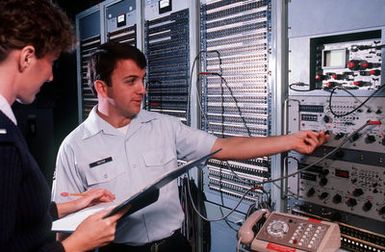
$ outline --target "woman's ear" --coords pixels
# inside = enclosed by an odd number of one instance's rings
[[[29,45],[28,45],[24,47],[23,47],[20,52],[19,65],[19,70],[22,71],[26,70],[29,67],[36,56],[35,53],[35,49],[33,46]]]

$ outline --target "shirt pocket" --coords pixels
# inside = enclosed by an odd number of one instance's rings
[[[90,186],[96,185],[98,184],[107,183],[112,181],[124,172],[124,168],[123,167],[116,164],[116,162],[111,162],[103,164],[90,168],[88,168],[88,170],[85,175],[86,177],[87,185]]]
[[[142,154],[145,166],[146,167],[152,170],[157,168],[163,170],[163,171],[167,171],[173,168],[176,163],[176,155],[174,151],[171,149],[163,148],[161,149],[148,151]]]

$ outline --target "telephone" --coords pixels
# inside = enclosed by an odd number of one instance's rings
[[[338,225],[334,223],[284,213],[274,212],[270,212],[267,210],[263,209],[255,212],[248,217],[238,231],[238,237],[241,243],[245,245],[249,245],[253,251],[264,252],[334,252],[338,250],[341,244],[340,237],[340,230]],[[253,229],[258,224],[263,225],[255,236]]]

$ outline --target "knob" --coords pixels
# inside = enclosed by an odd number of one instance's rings
[[[324,199],[328,197],[329,193],[325,192],[323,192],[320,196],[319,194],[319,199],[323,200]]]
[[[362,70],[364,70],[368,68],[372,68],[372,64],[365,60],[361,60],[359,63],[359,68]]]
[[[326,123],[328,123],[332,121],[330,117],[326,115],[323,117],[323,121]]]
[[[317,81],[321,81],[325,80],[329,78],[329,76],[325,75],[324,76],[321,72],[320,74],[316,74],[315,79]]]
[[[312,197],[315,193],[315,192],[314,188],[311,188],[311,190],[310,188],[306,194],[307,197]]]
[[[358,197],[364,194],[363,190],[360,188],[356,188],[353,192],[353,196]]]
[[[321,186],[325,186],[328,182],[328,179],[324,177],[322,177],[319,182],[320,187]]]
[[[379,76],[381,73],[381,71],[377,69],[373,69],[369,71],[369,74],[372,75]]]
[[[355,207],[353,206],[357,205],[357,203],[356,199],[352,198],[350,198],[346,201],[346,205],[350,207]]]
[[[324,89],[330,89],[335,87],[339,84],[336,82],[330,81],[326,83],[324,83]]]
[[[333,79],[340,80],[344,79],[344,75],[333,73],[331,76]]]
[[[365,143],[370,144],[375,142],[376,140],[375,136],[371,135],[367,135],[367,137],[365,139]]]
[[[338,140],[342,138],[342,136],[343,138],[345,134],[343,133],[339,133],[335,135],[335,140]]]
[[[333,198],[333,200],[332,198],[333,203],[337,204],[341,203],[342,199],[342,196],[338,194],[336,194]]]
[[[351,70],[355,70],[359,69],[359,61],[357,60],[351,60],[347,63],[347,67]]]
[[[369,201],[367,201],[363,206],[363,208],[362,208],[365,212],[369,211],[372,207],[373,206],[371,202]]]
[[[351,141],[353,142],[359,139],[360,135],[361,134],[356,133],[351,137]]]
[[[367,83],[369,82],[361,81],[353,81],[352,85],[353,83],[353,85],[358,87],[362,87],[369,84]]]

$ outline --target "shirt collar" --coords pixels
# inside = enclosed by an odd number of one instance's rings
[[[88,117],[84,122],[85,129],[86,129],[84,133],[83,138],[87,138],[95,135],[101,132],[111,135],[117,135],[121,134],[121,132],[99,116],[96,112],[97,108],[97,105],[92,108]],[[141,110],[136,116],[136,117],[132,119],[129,125],[131,126],[132,125],[145,123],[150,121],[156,118],[155,114],[144,110]]]
[[[17,121],[13,112],[10,105],[6,99],[0,94],[0,110],[16,125],[17,125]]]

